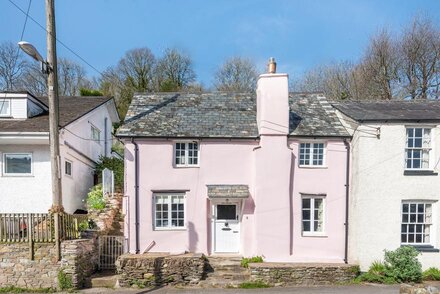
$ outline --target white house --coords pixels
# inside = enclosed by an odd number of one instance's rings
[[[362,270],[367,270],[373,261],[383,259],[384,249],[393,250],[403,245],[413,246],[421,252],[420,259],[424,269],[432,266],[440,267],[440,202],[440,178],[438,174],[440,155],[440,101],[389,101],[387,102],[359,102],[333,103],[341,120],[353,136],[351,147],[351,176],[349,234],[349,262],[360,264]]]
[[[0,94],[0,213],[46,213],[51,206],[52,201],[51,188],[51,172],[49,142],[49,128],[47,98],[38,98],[27,92],[9,92]],[[106,97],[61,97],[59,101],[60,117],[60,157],[62,180],[62,194],[65,211],[69,213],[84,209],[84,200],[89,190],[94,185],[94,167],[100,155],[110,155],[112,138],[112,124],[119,121],[114,99]]]

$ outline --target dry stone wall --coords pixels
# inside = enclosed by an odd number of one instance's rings
[[[355,278],[358,274],[360,268],[356,265],[336,264],[311,264],[289,263],[253,263],[248,265],[251,272],[251,279],[257,281],[262,281],[266,283],[278,286],[282,286],[286,285],[290,286],[303,285],[325,285],[349,282]]]
[[[206,259],[203,255],[199,254],[169,255],[145,254],[138,255],[132,254],[126,254],[119,257],[116,263],[117,271],[119,275],[119,285],[122,287],[130,287],[134,285],[141,287],[168,285],[195,285],[205,277],[206,263]]]
[[[12,286],[31,289],[46,288],[58,288],[58,274],[61,269],[72,278],[73,286],[77,288],[88,286],[90,277],[97,267],[98,263],[97,238],[86,239],[63,241],[61,244],[61,262],[57,261],[55,243],[38,243],[34,244],[34,260],[30,259],[29,243],[0,243],[0,287],[5,287]]]

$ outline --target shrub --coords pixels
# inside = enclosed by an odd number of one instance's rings
[[[73,286],[72,277],[67,275],[63,270],[60,270],[58,273],[58,285],[61,290],[68,290],[73,288]]]
[[[99,184],[91,188],[90,192],[88,193],[87,202],[87,208],[99,211],[101,211],[106,207],[106,203],[103,197],[102,185],[100,184]]]
[[[423,280],[435,281],[439,281],[440,279],[440,270],[436,268],[432,267],[427,270],[423,272],[422,276]]]
[[[368,272],[362,274],[355,279],[355,282],[362,282],[377,283],[392,284],[397,282],[391,277],[387,276],[387,268],[385,264],[383,262],[379,261],[374,261],[376,262],[373,262],[368,271]]]
[[[260,256],[253,256],[255,257],[246,258],[242,258],[241,261],[241,266],[245,268],[247,268],[249,267],[249,263],[259,263],[263,262],[263,258]]]
[[[389,251],[385,250],[385,258],[386,272],[387,276],[394,278],[398,282],[419,282],[422,277],[422,269],[421,264],[416,257],[420,254],[414,247],[408,246],[403,246],[393,251]]]
[[[114,172],[114,180],[115,190],[120,190],[123,188],[124,182],[124,164],[123,160],[120,159],[115,157],[108,157],[100,156],[97,164],[95,168],[99,178],[101,179],[102,177],[102,172],[106,167]]]

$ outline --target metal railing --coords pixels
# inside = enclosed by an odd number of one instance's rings
[[[12,243],[23,242],[49,243],[55,241],[54,216],[53,214],[43,213],[2,213],[0,216],[0,242]],[[60,231],[60,238],[63,240],[68,240],[80,238],[79,223],[84,220],[87,220],[87,215],[80,215],[60,214]]]
[[[126,252],[126,241],[124,236],[110,236],[107,235],[103,236],[99,236],[99,270],[106,269],[116,269],[115,263],[119,256]]]

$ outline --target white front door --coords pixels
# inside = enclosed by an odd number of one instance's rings
[[[213,221],[214,229],[214,253],[238,253],[240,246],[240,227],[238,205],[236,204],[215,204],[214,207],[214,217]]]

